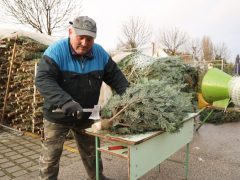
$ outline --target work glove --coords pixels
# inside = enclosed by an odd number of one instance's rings
[[[83,110],[80,104],[75,101],[71,100],[72,101],[69,101],[63,105],[61,109],[62,109],[63,113],[68,116],[74,116],[78,118],[76,119],[81,119],[83,114]]]

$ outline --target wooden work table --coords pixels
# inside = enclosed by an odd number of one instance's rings
[[[185,175],[187,179],[188,173],[189,144],[193,137],[194,122],[193,119],[197,115],[193,113],[188,115],[190,116],[185,119],[182,127],[179,132],[175,133],[170,133],[158,131],[153,132],[149,132],[141,134],[127,135],[121,135],[113,134],[108,131],[104,130],[104,131],[93,132],[91,128],[85,130],[87,134],[95,136],[96,150],[96,179],[99,180],[99,152],[101,152],[109,154],[127,159],[128,163],[128,180],[134,180],[139,178],[150,170],[158,165],[186,145]],[[107,143],[100,147],[99,139],[104,139]],[[123,147],[115,150],[109,150],[109,147]]]

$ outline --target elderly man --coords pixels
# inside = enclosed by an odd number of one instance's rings
[[[98,102],[102,80],[106,83],[119,94],[123,94],[128,86],[128,82],[123,74],[105,50],[99,44],[93,43],[96,37],[97,29],[95,21],[87,16],[81,16],[74,19],[69,30],[69,37],[58,41],[47,48],[39,64],[36,79],[36,84],[37,88],[44,99],[44,104],[43,108],[44,116],[44,136],[42,142],[42,152],[40,156],[40,179],[49,179],[53,180],[57,179],[59,168],[59,163],[63,148],[64,140],[70,129],[73,132],[81,158],[90,179],[96,179],[95,164],[95,143],[94,138],[84,133],[84,129],[90,127],[94,122],[88,119],[91,114],[83,112],[83,108],[93,108]],[[100,179],[107,179],[102,173],[102,163],[100,163]],[[61,111],[54,111],[61,108]]]

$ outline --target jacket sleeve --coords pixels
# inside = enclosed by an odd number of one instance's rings
[[[104,69],[103,81],[107,84],[113,89],[118,93],[116,94],[121,94],[125,92],[125,91],[129,85],[129,84],[126,78],[115,62],[110,57],[107,64],[106,65]]]
[[[59,69],[57,64],[47,56],[44,56],[42,60],[40,62],[38,66],[37,75],[36,74],[35,84],[40,93],[43,97],[45,100],[46,105],[48,109],[50,109],[48,108],[54,109],[61,106],[68,101],[72,99],[70,95],[63,90],[58,84],[58,80],[60,73]]]

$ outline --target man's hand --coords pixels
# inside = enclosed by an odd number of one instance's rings
[[[83,110],[80,104],[75,101],[71,100],[73,101],[69,101],[63,105],[61,109],[62,109],[64,114],[68,116],[75,116],[79,119],[81,119],[82,118]]]

